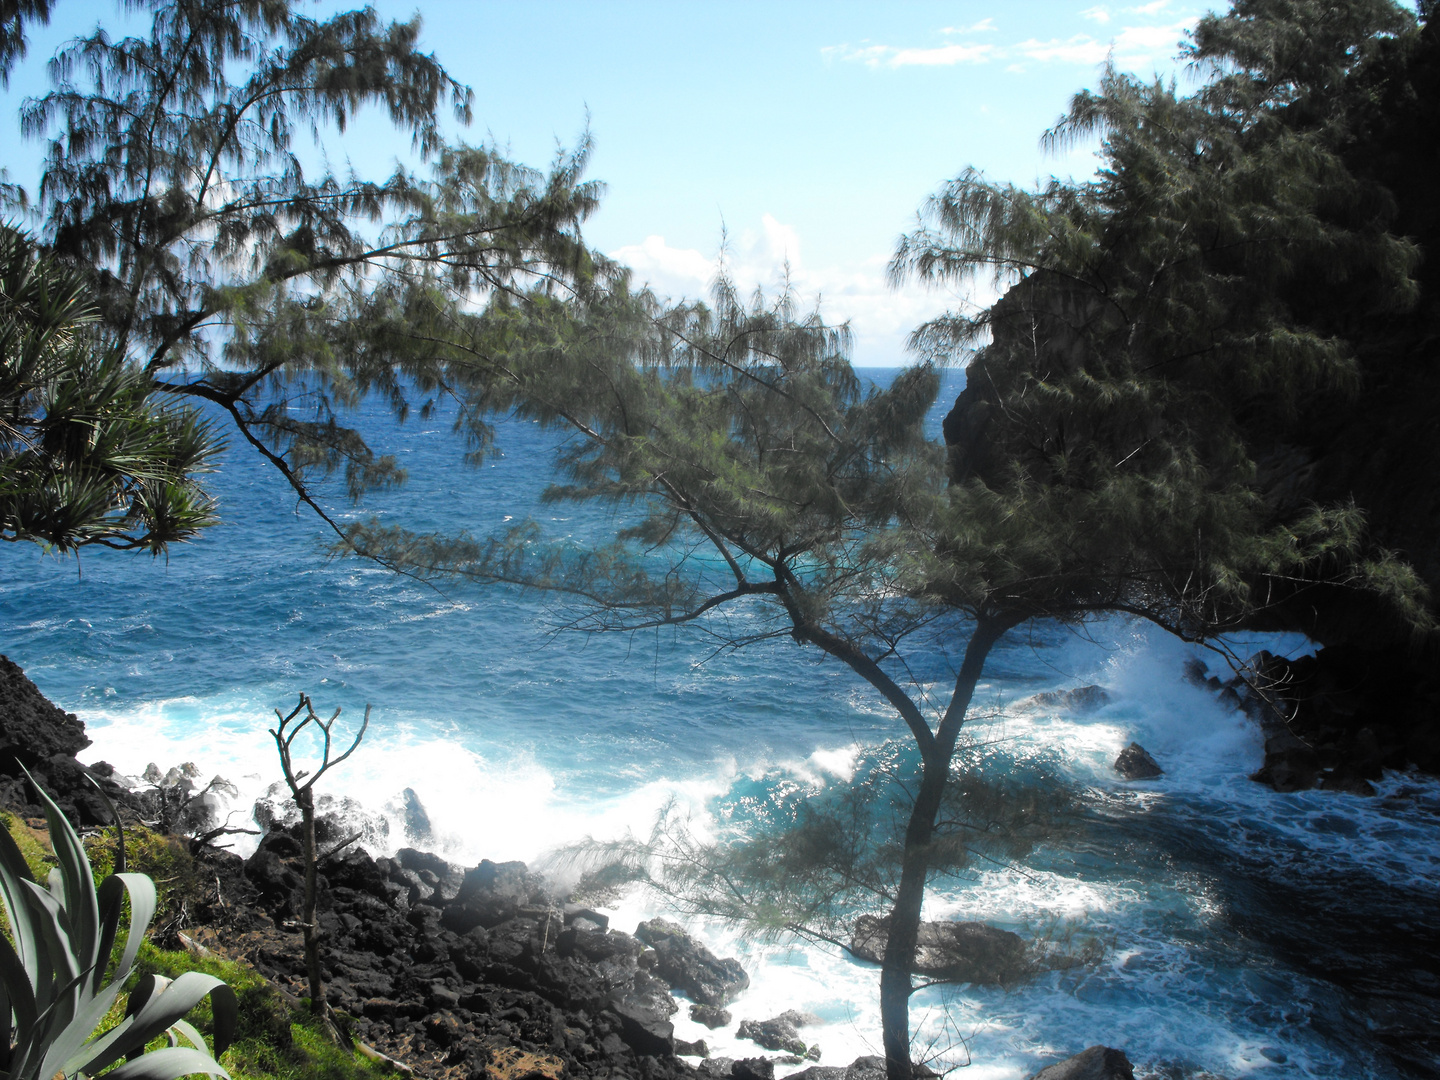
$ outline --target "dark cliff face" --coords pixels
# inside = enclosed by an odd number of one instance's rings
[[[30,816],[43,816],[43,811],[25,778],[21,766],[54,797],[64,811],[82,825],[110,824],[111,816],[96,786],[86,778],[92,776],[106,784],[106,791],[113,799],[124,797],[116,785],[106,782],[106,768],[90,769],[80,764],[74,756],[90,744],[82,722],[73,714],[67,713],[50,702],[16,664],[0,655],[0,805]]]

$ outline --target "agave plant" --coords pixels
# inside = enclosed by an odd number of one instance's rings
[[[120,995],[157,905],[156,887],[147,875],[125,872],[123,836],[118,846],[115,872],[96,889],[91,868],[78,835],[50,797],[35,784],[45,808],[51,839],[59,864],[49,875],[48,890],[36,882],[9,831],[0,827],[0,894],[8,920],[9,940],[0,936],[0,1080],[47,1080],[89,1077],[124,1058],[130,1059],[105,1075],[116,1080],[170,1080],[197,1072],[228,1078],[228,1074],[208,1051],[203,1036],[182,1018],[208,994],[211,999],[214,1018],[214,1050],[217,1058],[233,1038],[237,1016],[236,997],[230,986],[212,976],[190,971],[173,980],[145,975],[130,994],[124,1018],[104,1032],[96,1031]],[[118,961],[110,967],[128,895],[129,919]],[[146,1044],[164,1033],[170,1045],[146,1053]]]

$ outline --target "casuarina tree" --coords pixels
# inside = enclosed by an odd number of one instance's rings
[[[1345,342],[1299,318],[1275,297],[1315,272],[1324,253],[1349,253],[1328,280],[1351,283],[1377,311],[1411,302],[1415,248],[1365,212],[1367,188],[1326,145],[1326,133],[1283,123],[1278,115],[1407,24],[1405,14],[1385,4],[1358,4],[1339,21],[1241,8],[1226,21],[1202,22],[1194,52],[1213,76],[1191,97],[1107,71],[1099,91],[1080,95],[1052,139],[1102,134],[1103,171],[1094,183],[1021,191],[966,172],[934,199],[922,229],[902,240],[893,272],[949,282],[987,271],[1011,288],[980,318],[946,318],[921,329],[915,343],[936,357],[984,343],[968,365],[968,392],[948,423],[948,447],[927,439],[922,425],[939,383],[928,362],[902,372],[887,389],[865,391],[846,361],[844,335],[796,312],[791,298],[745,303],[722,281],[711,307],[664,310],[640,297],[593,303],[581,318],[533,305],[507,313],[517,329],[498,403],[571,430],[550,499],[604,500],[638,509],[608,547],[547,542],[531,524],[504,537],[454,542],[370,524],[351,529],[350,545],[420,571],[565,590],[590,602],[572,624],[593,631],[702,624],[729,648],[786,636],[850,667],[892,707],[920,752],[881,975],[881,1015],[891,1080],[910,1077],[909,1002],[925,884],[936,861],[936,828],[961,730],[993,646],[1030,619],[1076,621],[1115,611],[1146,619],[1187,640],[1206,642],[1325,588],[1363,596],[1417,629],[1428,625],[1422,586],[1406,563],[1367,541],[1362,517],[1349,503],[1276,506],[1263,467],[1241,430],[1266,408],[1283,421],[1297,401],[1344,386],[1354,367]],[[909,679],[906,660],[920,633],[957,614],[966,630],[951,638],[953,684],[938,701]],[[1305,59],[1286,84],[1264,89],[1219,31],[1243,30]]]
[[[500,297],[585,287],[603,267],[583,246],[578,227],[597,204],[600,188],[581,180],[588,142],[541,172],[513,163],[494,148],[449,141],[444,124],[470,121],[472,94],[419,47],[420,20],[386,23],[369,7],[313,19],[293,3],[268,0],[153,0],[128,6],[150,14],[148,29],[124,37],[99,29],[64,46],[49,65],[54,89],[21,107],[21,129],[45,148],[43,175],[37,192],[6,188],[12,211],[34,213],[49,251],[85,272],[98,308],[95,332],[106,348],[137,363],[153,388],[214,403],[248,444],[281,471],[300,497],[330,520],[310,488],[313,476],[339,470],[351,496],[404,479],[395,459],[375,451],[348,416],[361,399],[377,396],[398,416],[447,408],[473,459],[488,447],[490,428],[470,402],[471,388],[492,373],[484,349],[455,347],[452,322]],[[372,179],[309,158],[301,146],[326,132],[341,132],[365,109],[377,111],[408,137],[417,166]],[[7,13],[0,61],[8,68],[23,52],[26,24],[52,14],[49,3],[24,3]]]

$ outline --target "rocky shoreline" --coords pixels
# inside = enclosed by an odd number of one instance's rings
[[[773,1080],[779,1067],[802,1080],[885,1080],[884,1059],[864,1056],[843,1067],[815,1064],[823,1052],[799,1031],[816,1019],[796,1012],[740,1020],[738,1035],[756,1043],[756,1056],[739,1059],[710,1057],[704,1041],[677,1040],[671,1019],[681,1008],[676,992],[688,999],[691,1019],[711,1028],[728,1027],[734,1019],[726,1007],[750,982],[737,960],[717,957],[678,926],[661,918],[640,923],[632,934],[610,926],[606,914],[554,892],[547,880],[516,861],[463,869],[416,847],[374,859],[334,817],[320,817],[317,839],[321,850],[317,919],[325,935],[322,962],[328,997],[347,1035],[403,1072],[438,1080],[680,1080]],[[181,910],[156,930],[161,945],[248,962],[294,1003],[308,992],[300,926],[304,868],[297,827],[275,820],[249,859],[202,844],[193,853],[196,872]],[[41,814],[18,768],[23,764],[82,828],[109,825],[110,813],[96,786],[129,818],[151,820],[170,807],[164,780],[145,798],[120,785],[109,765],[83,766],[74,756],[90,744],[81,721],[50,703],[16,665],[0,656],[0,806],[33,820]],[[1051,1077],[1130,1078],[1130,1065],[1121,1052],[1094,1047],[1043,1072]],[[999,950],[1017,950],[1004,931]],[[935,1074],[918,1065],[916,1076]]]

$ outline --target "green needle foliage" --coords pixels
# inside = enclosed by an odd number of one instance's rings
[[[403,481],[405,473],[346,420],[347,411],[368,395],[380,396],[399,417],[459,401],[455,426],[472,452],[483,453],[491,434],[482,414],[466,407],[470,386],[494,375],[483,351],[455,346],[455,324],[500,297],[526,297],[533,287],[584,288],[604,267],[582,244],[578,226],[597,206],[600,186],[582,181],[589,140],[542,172],[513,163],[492,147],[447,142],[442,130],[445,112],[468,124],[473,95],[419,47],[420,20],[386,23],[370,8],[311,19],[289,0],[147,0],[127,7],[151,14],[149,29],[125,38],[97,30],[66,45],[51,62],[53,90],[22,106],[22,130],[47,146],[43,179],[33,205],[53,253],[87,272],[98,306],[97,333],[109,350],[134,358],[156,387],[212,401],[323,517],[309,478],[339,471],[351,496]],[[303,162],[298,149],[325,131],[342,131],[362,109],[376,109],[410,140],[419,165],[378,180]],[[48,17],[49,4],[26,5],[4,26],[11,42],[23,42],[23,22]],[[27,193],[9,190],[13,208],[29,207]]]
[[[1348,163],[1353,99],[1365,96],[1372,63],[1390,53],[1396,36],[1415,36],[1414,18],[1388,0],[1240,0],[1227,15],[1202,18],[1186,53],[1207,80],[1189,97],[1107,67],[1097,90],[1080,93],[1047,140],[1060,145],[1099,136],[1102,166],[1094,181],[1024,190],[965,171],[928,202],[919,229],[903,238],[891,267],[894,277],[960,285],[982,276],[1009,288],[1000,302],[977,315],[949,314],[916,330],[915,347],[938,358],[983,344],[969,364],[967,386],[949,422],[952,479],[980,503],[993,491],[1025,507],[1071,501],[1074,521],[1096,536],[1113,527],[1146,532],[1141,546],[1169,555],[1149,568],[1145,605],[1183,636],[1197,639],[1227,625],[1284,625],[1323,637],[1320,610],[1367,608],[1412,632],[1431,625],[1423,584],[1410,567],[1366,540],[1363,516],[1348,496],[1318,501],[1312,435],[1319,414],[1343,410],[1363,384],[1363,329],[1409,309],[1418,296],[1416,244],[1390,231],[1396,204],[1385,187],[1354,172]]]
[[[644,295],[595,297],[582,312],[538,302],[492,307],[474,329],[504,373],[482,404],[569,429],[551,499],[611,502],[627,514],[612,543],[548,542],[531,523],[503,537],[449,541],[372,523],[349,530],[349,546],[424,574],[454,574],[565,592],[585,599],[570,625],[600,631],[692,625],[712,636],[718,652],[786,636],[845,664],[885,698],[914,741],[919,760],[898,836],[898,872],[876,895],[889,908],[890,932],[881,978],[881,1014],[890,1080],[911,1080],[908,1004],[925,881],[948,860],[940,835],[960,735],[991,649],[1013,628],[1034,617],[1077,622],[1103,612],[1128,612],[1195,642],[1266,621],[1326,590],[1364,597],[1421,632],[1428,625],[1423,586],[1405,563],[1367,543],[1363,517],[1351,504],[1284,496],[1287,425],[1320,397],[1344,395],[1359,379],[1352,341],[1311,316],[1342,293],[1380,314],[1413,302],[1416,247],[1387,231],[1384,193],[1349,172],[1327,125],[1303,117],[1412,20],[1389,3],[1244,0],[1231,15],[1202,21],[1191,53],[1210,77],[1191,97],[1108,70],[1098,92],[1080,95],[1053,139],[1101,135],[1104,166],[1095,182],[1025,191],[965,172],[930,203],[922,228],[900,243],[894,274],[957,283],[985,273],[1011,288],[987,313],[941,319],[917,331],[916,346],[933,361],[980,343],[945,447],[924,438],[922,422],[939,386],[930,362],[905,371],[884,391],[864,392],[845,358],[846,336],[797,311],[792,297],[745,302],[722,280],[711,307],[662,308]],[[766,897],[767,852],[741,845],[713,865],[760,874],[761,921],[805,924],[805,908]],[[953,687],[932,689],[907,664],[936,642],[952,664]],[[803,849],[816,832],[803,829],[788,838]]]
[[[215,1055],[222,1054],[235,1028],[236,995],[219,978],[191,971],[174,980],[146,974],[130,992],[123,1020],[103,1032],[97,1029],[114,1005],[130,974],[156,906],[155,886],[147,876],[123,872],[123,847],[118,870],[97,888],[80,839],[53,801],[40,790],[58,865],[51,873],[48,889],[37,884],[8,830],[0,830],[0,885],[10,936],[0,941],[0,1075],[9,1080],[45,1080],[91,1076],[128,1057],[107,1076],[166,1080],[200,1072],[228,1078],[228,1074],[209,1053],[202,1035],[183,1018],[207,995],[213,1009]],[[146,1044],[162,1033],[171,1045],[146,1053]],[[118,934],[128,901],[129,919],[123,938]]]
[[[169,543],[186,540],[216,520],[213,502],[199,482],[221,445],[210,425],[171,396],[157,393],[150,378],[97,335],[94,305],[85,275],[36,250],[36,245],[21,232],[0,225],[0,537],[10,541],[29,540],[65,553],[90,544],[162,553]]]

